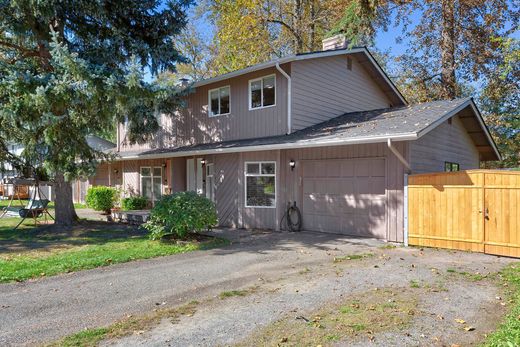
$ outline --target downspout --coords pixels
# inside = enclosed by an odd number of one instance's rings
[[[292,104],[291,106],[292,97],[291,93],[292,89],[292,81],[290,76],[280,67],[279,62],[276,62],[276,69],[287,79],[288,83],[287,104],[287,134],[291,134],[292,130]]]
[[[406,160],[401,154],[394,146],[393,148],[392,142],[390,138],[388,138],[387,141],[387,145],[390,150],[399,160],[407,169],[407,174],[411,174],[411,168],[409,164]]]

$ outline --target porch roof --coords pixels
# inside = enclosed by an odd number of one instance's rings
[[[483,160],[494,160],[499,159],[500,155],[479,112],[471,98],[437,101],[413,105],[368,111],[347,113],[327,121],[295,132],[289,135],[285,135],[199,144],[173,148],[160,148],[149,150],[118,153],[121,160],[158,158],[238,152],[315,147],[356,144],[385,142],[389,140],[402,141],[416,140],[435,128],[449,118],[458,114],[480,152]]]

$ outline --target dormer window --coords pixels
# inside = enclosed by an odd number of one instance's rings
[[[208,94],[209,96],[209,116],[211,117],[228,114],[230,113],[230,86],[226,86],[210,90]]]
[[[276,75],[271,75],[249,81],[249,110],[273,106],[275,105],[276,93]]]

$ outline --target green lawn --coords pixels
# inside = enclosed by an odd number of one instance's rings
[[[496,332],[491,334],[483,345],[489,347],[497,347],[520,346],[520,264],[516,264],[509,266],[500,272],[500,275],[511,292],[511,302],[512,308],[502,324],[499,327]]]
[[[0,282],[22,281],[27,279],[92,268],[136,260],[181,253],[223,245],[227,242],[219,239],[204,239],[200,241],[195,240],[188,242],[178,243],[171,241],[151,241],[143,230],[130,226],[99,222],[84,222],[72,230],[60,231],[52,226],[41,228],[35,228],[29,224],[23,225],[16,231],[11,230],[19,220],[18,218],[0,219]]]
[[[3,200],[0,200],[0,208],[3,207],[8,206],[10,200],[5,199],[1,199]],[[84,209],[88,207],[84,204],[80,203],[74,203],[75,208],[78,209]],[[12,207],[20,207],[20,201],[16,199],[12,202]],[[48,206],[49,211],[50,210],[54,209],[54,202],[51,201]],[[21,200],[21,201],[24,206],[27,204],[28,200]]]

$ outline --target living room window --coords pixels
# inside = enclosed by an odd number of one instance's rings
[[[249,81],[249,106],[250,110],[255,109],[266,107],[273,106],[275,105],[276,93],[276,75],[271,75]]]
[[[460,171],[460,165],[458,163],[450,162],[445,162],[445,171],[447,172],[451,172]]]
[[[140,189],[141,195],[145,197],[151,201],[156,201],[160,199],[162,195],[162,167],[140,167]]]
[[[230,113],[230,86],[225,86],[219,88],[213,89],[208,92],[209,101],[209,116],[211,117],[228,114]]]
[[[276,208],[276,162],[245,162],[245,180],[246,184],[245,191],[245,207],[253,207]]]

